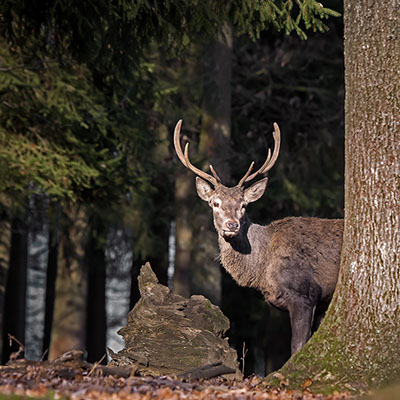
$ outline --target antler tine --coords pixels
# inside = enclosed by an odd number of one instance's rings
[[[184,153],[182,151],[180,143],[180,133],[182,122],[182,120],[179,120],[175,127],[174,134],[174,146],[178,157],[184,166],[199,176],[208,181],[215,186],[220,182],[219,178],[217,179],[218,176],[214,177],[204,172],[197,168],[189,162],[188,149],[189,143],[186,143]],[[213,173],[214,174],[215,170]]]
[[[189,159],[188,154],[189,143],[186,143],[184,151],[184,155],[187,168],[199,176],[208,181],[215,186],[219,183],[217,179],[201,170],[196,167],[192,164],[191,163]]]
[[[221,179],[220,178],[217,174],[212,165],[209,166],[212,173],[214,177],[218,182],[219,183],[221,183]]]
[[[174,132],[174,144],[175,150],[181,162],[187,167],[183,152],[182,151],[180,144],[180,132],[182,123],[182,119],[177,122]]]
[[[272,168],[276,161],[278,157],[280,148],[280,131],[279,127],[277,123],[274,123],[274,130],[273,134],[275,145],[274,144],[274,149],[272,157],[271,156],[271,151],[272,150],[268,149],[268,155],[266,160],[260,169],[249,176],[247,177],[243,183],[251,180],[255,178],[257,175],[266,173],[268,171]]]
[[[279,155],[281,138],[280,131],[278,124],[275,121],[274,126],[274,130],[273,135],[275,143],[273,155],[268,165],[263,172],[266,172],[272,168],[276,161]]]
[[[250,166],[248,170],[244,176],[242,177],[237,186],[240,187],[243,185],[246,180],[247,176],[248,177],[254,166],[254,161],[253,161]]]

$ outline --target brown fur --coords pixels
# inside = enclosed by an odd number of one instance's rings
[[[313,325],[317,327],[332,297],[336,284],[339,271],[343,232],[343,220],[294,217],[282,219],[265,226],[252,223],[245,213],[247,204],[260,198],[264,192],[267,181],[266,177],[245,190],[241,187],[228,188],[220,184],[213,189],[204,181],[197,177],[196,184],[199,196],[213,208],[214,224],[219,235],[220,258],[223,266],[241,286],[248,286],[260,290],[268,302],[280,309],[290,313],[292,329],[292,353],[300,349],[310,337]]]

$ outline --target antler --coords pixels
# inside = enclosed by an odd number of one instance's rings
[[[175,127],[174,134],[174,146],[177,154],[180,160],[184,166],[202,178],[210,182],[214,186],[218,185],[221,181],[219,177],[216,173],[211,164],[210,169],[213,175],[213,176],[210,175],[192,165],[189,159],[188,153],[189,143],[186,143],[185,148],[183,153],[182,151],[180,141],[180,133],[182,122],[182,120],[179,120]]]
[[[255,178],[257,175],[265,173],[271,169],[275,163],[278,157],[280,148],[280,130],[278,124],[274,122],[274,130],[273,135],[275,144],[273,154],[271,159],[271,151],[272,150],[268,149],[268,155],[266,160],[262,166],[259,170],[250,175],[254,165],[254,160],[248,170],[241,180],[239,182],[237,186],[240,187],[245,183]]]

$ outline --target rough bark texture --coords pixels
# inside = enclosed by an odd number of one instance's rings
[[[87,225],[87,216],[83,207],[79,205],[75,204],[64,210],[62,226],[59,245],[58,266],[53,320],[49,353],[49,360],[53,360],[65,352],[72,350],[83,350],[85,338],[85,319],[87,284],[87,272],[84,263],[84,259]]]
[[[227,367],[237,370],[238,366],[236,351],[230,348],[228,342],[223,336],[229,326],[229,321],[217,306],[212,305],[210,301],[202,296],[193,296],[189,299],[171,293],[168,288],[159,283],[148,262],[141,270],[139,278],[140,300],[128,316],[128,324],[118,332],[124,337],[126,347],[117,354],[110,352],[112,358],[111,365],[125,367],[135,365],[140,374],[161,375],[179,375],[199,367],[220,362]],[[240,377],[239,371],[235,376]]]
[[[392,0],[382,3],[364,0],[355,2],[348,0],[345,4],[346,125],[345,226],[341,270],[336,291],[327,315],[319,331],[301,351],[294,355],[280,372],[293,383],[300,384],[310,377],[314,382],[310,389],[320,389],[330,385],[354,391],[380,387],[400,380],[400,154],[400,8],[398,0]]]

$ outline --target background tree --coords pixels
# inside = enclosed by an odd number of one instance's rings
[[[86,329],[85,348],[87,352],[87,361],[92,362],[99,361],[105,354],[105,350],[107,346],[106,290],[106,257],[105,252],[107,241],[108,225],[107,227],[108,218],[100,218],[100,212],[89,212],[89,230],[89,235],[85,252],[85,259],[87,267],[88,281],[86,308]]]
[[[1,196],[0,199],[0,259],[0,333],[3,332],[3,317],[6,287],[9,265],[10,259],[11,237],[11,227],[10,202],[8,196]],[[2,354],[3,346],[2,340],[0,340],[0,361],[2,358]]]
[[[22,343],[25,339],[26,280],[27,266],[27,244],[28,236],[27,215],[21,214],[13,217],[11,224],[11,236],[9,265],[4,303],[3,326],[3,342],[11,344],[3,347],[3,361],[7,361],[11,353],[18,350],[20,346],[16,341],[10,339],[8,335],[11,335]]]
[[[321,327],[301,351],[295,354],[280,372],[296,384],[300,384],[310,377],[317,389],[336,388],[357,392],[382,386],[399,381],[400,373],[399,355],[400,305],[399,225],[400,203],[399,193],[400,177],[399,150],[400,114],[400,96],[398,86],[400,79],[400,41],[398,37],[400,18],[398,1],[390,1],[380,6],[364,1],[356,3],[347,0],[344,5],[345,35],[346,93],[345,115],[346,119],[345,227],[341,269],[335,295]]]
[[[55,296],[49,352],[49,359],[53,360],[65,352],[76,349],[83,350],[85,341],[86,324],[87,274],[88,272],[85,263],[85,243],[87,243],[88,229],[88,217],[86,208],[78,205],[73,205],[69,210],[65,210],[61,220],[61,233],[59,245],[58,264],[58,268],[56,282],[56,296]]]

